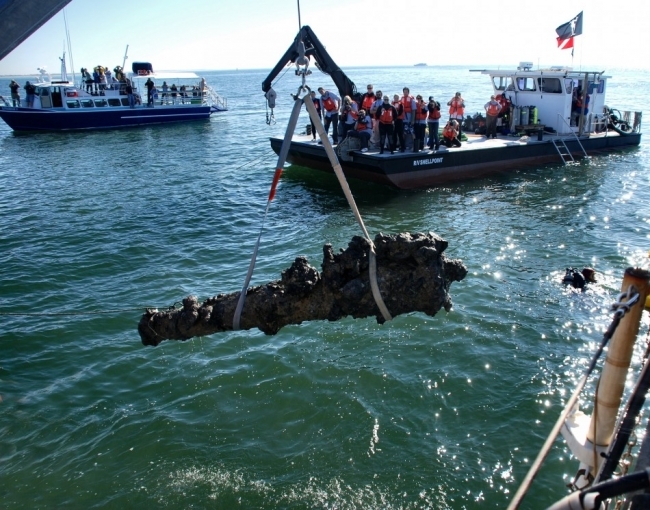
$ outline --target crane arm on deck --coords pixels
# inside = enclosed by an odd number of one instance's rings
[[[272,82],[286,65],[290,62],[295,63],[299,56],[299,45],[301,41],[305,44],[305,56],[314,58],[317,66],[324,73],[330,75],[336,86],[341,97],[348,95],[354,98],[358,95],[356,86],[338,66],[329,55],[310,27],[305,25],[301,28],[292,44],[280,60],[267,77],[262,84],[262,90],[267,94],[271,88]]]

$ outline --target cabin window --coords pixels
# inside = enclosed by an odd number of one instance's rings
[[[117,107],[121,106],[120,99],[118,98],[109,98],[108,101],[108,105],[112,107]]]
[[[122,106],[129,106],[128,98],[121,98],[121,102]]]
[[[502,76],[494,76],[493,78],[493,82],[495,90],[504,91],[505,91],[509,81],[508,77]]]
[[[90,108],[94,107],[94,105],[93,101],[89,99],[80,100],[82,108]]]
[[[517,77],[517,86],[519,90],[524,91],[534,91],[536,90],[534,78],[522,77]]]
[[[79,101],[75,100],[67,100],[66,102],[67,108],[79,108],[80,106]]]
[[[36,95],[45,96],[49,96],[49,89],[47,88],[40,88],[40,94],[38,88],[36,92]]]
[[[106,99],[98,99],[96,100],[95,101],[95,106],[98,107],[105,107],[108,105]]]
[[[559,78],[538,78],[538,85],[541,92],[548,93],[562,93],[562,88],[561,83]]]

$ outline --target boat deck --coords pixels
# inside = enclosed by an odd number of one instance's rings
[[[416,152],[408,149],[404,152],[396,151],[393,155],[386,149],[382,155],[375,144],[366,152],[355,150],[345,150],[343,146],[336,147],[342,169],[347,176],[388,185],[402,189],[411,189],[438,185],[454,181],[460,181],[547,163],[563,164],[583,157],[587,154],[606,152],[639,145],[641,133],[621,134],[613,130],[577,138],[573,134],[565,135],[543,133],[540,140],[537,134],[529,136],[498,135],[497,139],[488,139],[483,135],[469,134],[458,149],[441,146],[437,151],[426,149]],[[287,157],[287,162],[332,173],[332,165],[321,143],[310,135],[293,135]],[[271,146],[278,155],[282,144],[281,138],[271,138]]]
[[[505,147],[549,144],[553,141],[576,142],[576,135],[562,135],[547,133],[543,133],[540,140],[537,135],[532,136],[498,135],[496,139],[489,139],[484,135],[468,134],[462,133],[468,138],[462,142],[461,147],[448,148],[442,145],[436,151],[425,148],[419,151],[418,155],[431,154],[439,154],[501,148]],[[379,148],[371,144],[367,152],[363,154],[360,150],[350,151],[356,154],[361,154],[365,156],[374,156],[380,158],[393,158],[397,156],[413,156],[413,150],[407,150],[402,153],[397,149],[393,155],[386,148],[383,154],[379,153]],[[589,140],[610,137],[619,137],[623,136],[614,131],[607,131],[577,138],[582,142]],[[314,141],[310,135],[294,135],[291,141],[307,145],[322,145],[319,139]]]

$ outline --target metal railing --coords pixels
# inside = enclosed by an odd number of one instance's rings
[[[186,85],[185,91],[178,87],[173,92],[169,86],[164,92],[159,84],[156,88],[157,97],[154,98],[154,105],[165,106],[187,104],[199,104],[208,105],[218,110],[228,110],[227,99],[221,96],[211,87],[204,84],[201,91],[201,83]],[[88,96],[126,96],[126,82],[115,82],[108,84],[100,84],[98,83],[86,84],[84,80],[76,85],[79,91]],[[147,90],[143,87],[139,87],[132,80],[133,94],[142,98],[142,102],[146,104],[147,98]]]
[[[584,148],[578,137],[564,117],[559,113],[557,115],[562,121],[569,129],[570,134],[573,135],[573,136],[583,152],[585,157],[587,156],[586,150]]]
[[[227,110],[227,99],[219,95],[214,89],[209,86],[206,86],[207,93],[211,101],[213,106],[220,110]]]

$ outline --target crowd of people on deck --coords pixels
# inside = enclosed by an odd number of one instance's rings
[[[82,81],[85,85],[86,92],[95,95],[105,95],[105,90],[119,90],[124,91],[126,85],[129,81],[126,76],[121,66],[116,66],[112,73],[109,67],[98,65],[93,68],[92,73],[86,68],[81,68]]]
[[[140,104],[140,97],[134,93],[134,86],[131,80],[127,78],[121,66],[116,66],[113,73],[105,66],[96,66],[91,74],[87,68],[81,68],[82,82],[85,86],[85,91],[92,95],[101,96],[105,95],[106,90],[119,90],[120,94],[128,96],[129,105],[133,109],[136,104]],[[173,83],[170,88],[165,80],[162,85],[160,96],[152,78],[148,78],[145,84],[147,91],[147,106],[153,107],[156,100],[160,98],[160,104],[177,103],[184,104],[188,100],[205,96],[207,88],[204,77],[199,84],[189,87],[185,85],[178,87]],[[26,100],[24,105],[29,108],[33,108],[36,90],[36,86],[27,80],[24,86]],[[9,85],[13,107],[21,107],[20,85],[12,79]]]
[[[322,87],[311,93],[311,99],[327,135],[332,126],[332,143],[337,144],[347,137],[360,138],[361,152],[367,152],[371,141],[379,146],[380,154],[386,149],[392,154],[397,150],[404,152],[412,139],[412,151],[418,152],[427,148],[435,152],[443,145],[449,148],[461,146],[462,128],[465,117],[465,101],[459,91],[446,103],[448,110],[448,120],[440,130],[443,107],[433,96],[429,96],[427,101],[420,95],[411,95],[409,88],[404,86],[401,96],[396,94],[391,97],[380,90],[375,91],[373,85],[369,84],[365,93],[356,101],[349,96],[341,98],[335,93]],[[510,102],[504,94],[493,96],[484,106],[486,117],[486,138],[496,138],[497,120],[509,112]],[[316,140],[316,127],[310,117],[312,138]]]

